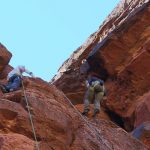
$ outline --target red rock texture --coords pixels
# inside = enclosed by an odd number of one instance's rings
[[[18,134],[11,133],[9,134],[0,134],[0,149],[3,150],[33,150],[34,148],[34,142],[28,138],[22,135]]]
[[[12,56],[12,55],[0,42],[0,73],[4,68],[8,63],[9,63],[10,59]]]
[[[123,0],[101,26],[98,31],[91,35],[89,39],[78,49],[73,54],[59,70],[59,74],[53,78],[55,85],[49,84],[41,79],[25,78],[23,80],[25,91],[21,88],[20,90],[14,92],[3,94],[0,90],[0,148],[3,150],[23,150],[27,149],[32,150],[36,150],[36,145],[26,104],[26,97],[29,103],[31,114],[37,138],[38,147],[42,150],[126,150],[148,150],[149,142],[148,135],[149,130],[143,130],[146,131],[142,139],[143,144],[134,138],[128,133],[110,120],[123,120],[123,126],[127,131],[137,126],[141,123],[148,120],[147,117],[140,119],[141,113],[149,113],[149,107],[147,107],[149,96],[149,68],[147,65],[149,62],[149,24],[150,26],[149,17],[149,2],[144,0],[127,1]],[[71,100],[75,104],[82,103],[82,101],[85,90],[84,84],[79,79],[79,69],[82,59],[90,55],[90,65],[95,68],[95,71],[98,71],[106,82],[109,93],[107,99],[103,101],[100,113],[96,118],[91,118],[93,109],[92,108],[88,118],[84,117],[76,110],[83,111],[83,105],[77,105],[73,107],[70,103],[69,99],[59,90],[54,86],[60,87]],[[1,47],[0,60],[1,82],[6,82],[6,75],[12,68],[8,65],[11,55],[2,45]],[[148,108],[144,112],[143,108]]]
[[[134,127],[137,127],[144,122],[149,121],[150,121],[150,115],[149,117],[150,111],[150,92],[147,93],[143,95],[143,96],[138,99],[139,103],[137,105],[135,112],[136,115],[134,116],[136,116],[135,121]]]
[[[62,66],[59,70],[57,75],[54,78],[55,84],[59,89],[63,90],[68,97],[74,101],[82,102],[84,91],[83,87],[78,79],[79,79],[79,73],[78,75],[80,65],[83,58],[87,57],[91,51],[97,47],[97,53],[93,56],[93,60],[92,67],[95,67],[95,63],[97,64],[101,64],[108,73],[109,77],[106,77],[106,79],[110,79],[120,77],[121,71],[127,69],[126,66],[129,62],[132,62],[134,57],[142,52],[146,48],[148,53],[149,38],[148,40],[149,34],[149,19],[148,21],[149,15],[149,7],[144,5],[145,1],[140,0],[130,3],[130,6],[126,5],[131,1],[122,1],[114,11],[109,16],[97,32],[91,35],[87,41],[78,49],[74,52],[71,56]],[[122,14],[123,11],[125,16],[132,16],[134,17],[123,18],[116,24],[115,28],[108,28],[108,22],[111,26],[113,24],[113,20],[118,17],[119,14]],[[93,40],[94,35],[98,38],[96,39],[101,39],[101,41]],[[67,84],[64,81],[72,82],[71,86]],[[111,32],[111,37],[108,33],[109,30],[114,32]],[[98,69],[102,72],[102,68],[95,68]],[[106,38],[101,38],[104,34]],[[131,7],[130,11],[126,10]],[[149,56],[145,51],[145,55]],[[150,63],[146,62],[142,65]],[[136,31],[136,34],[133,34],[134,31]],[[96,36],[97,34],[100,36]],[[150,59],[146,59],[147,61]],[[79,93],[78,95],[75,93]],[[85,45],[86,42],[86,47]],[[147,56],[142,56],[145,57]]]
[[[92,119],[88,120],[85,118],[81,118],[81,116],[75,111],[61,91],[60,91],[54,86],[50,85],[44,81],[40,79],[34,79],[24,78],[25,91],[30,105],[32,108],[31,112],[33,117],[33,121],[38,142],[40,149],[45,150],[52,149],[59,150],[70,150],[68,149],[77,150],[84,149],[89,150],[93,149],[94,150],[108,150],[113,149],[118,150],[122,149],[141,150],[147,150],[147,148],[139,142],[134,139],[127,133],[119,127],[107,120],[101,119]],[[25,149],[33,150],[35,147],[35,143],[29,119],[28,113],[25,102],[25,98],[22,90],[20,90],[15,92],[4,94],[0,97],[0,135],[1,149],[6,150],[11,148],[20,150]]]
[[[5,80],[8,74],[13,68],[12,66],[8,65],[6,65],[2,71],[0,75],[0,79],[2,80],[3,78]]]
[[[122,129],[110,121],[109,116],[106,115],[102,120],[101,115],[94,119],[90,117],[88,119],[82,116],[80,112],[71,105],[69,99],[59,90],[55,86],[48,83],[38,78],[33,78],[23,77],[23,86],[20,90],[4,94],[0,90],[0,150],[33,150],[37,149],[37,145],[41,150],[94,150],[109,150],[113,149],[118,150],[122,149],[139,150],[148,150],[148,148],[132,137],[126,132]],[[29,116],[32,118],[33,125],[37,141],[35,139]],[[7,74],[6,68],[7,64],[3,68],[4,74]],[[28,100],[29,105],[30,109],[27,108],[26,100]],[[3,82],[7,79],[3,78],[0,82]],[[77,109],[82,109],[83,105]],[[105,113],[101,109],[101,114]],[[29,115],[29,110],[31,115]]]
[[[81,46],[73,53],[69,59],[65,61],[58,71],[58,74],[53,78],[52,82],[61,90],[65,93],[67,97],[71,99],[72,103],[77,104],[83,103],[83,101],[85,90],[84,81],[80,81],[79,70],[82,59],[87,58],[89,59],[90,66],[95,69],[95,72],[99,73],[104,81],[105,79],[105,84],[108,90],[107,100],[104,102],[103,107],[109,111],[109,116],[112,112],[116,117],[116,122],[119,118],[123,123],[123,127],[125,130],[130,132],[140,124],[146,121],[150,121],[149,103],[148,101],[149,97],[150,85],[150,66],[149,68],[150,60],[150,20],[149,22],[150,14],[150,4],[148,0],[122,0],[107,18],[97,31],[90,36],[85,43]],[[144,117],[140,117],[144,115]]]
[[[136,138],[140,140],[146,145],[150,147],[150,121],[146,121],[148,122],[141,123],[137,128],[136,127],[132,133],[132,135]]]

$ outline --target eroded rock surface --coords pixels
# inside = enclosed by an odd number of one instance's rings
[[[0,150],[33,150],[37,149],[37,145],[41,150],[94,150],[109,150],[113,149],[118,150],[123,149],[138,150],[146,150],[149,148],[144,145],[135,139],[130,135],[118,126],[109,120],[109,115],[102,119],[98,116],[97,120],[89,117],[89,119],[85,118],[69,103],[69,99],[59,90],[55,86],[48,83],[39,78],[33,78],[23,77],[23,86],[20,90],[4,94],[0,90]],[[33,125],[37,141],[36,141],[33,133],[33,129],[31,125],[31,121],[30,116],[32,119]],[[5,69],[8,64],[7,63],[3,66],[3,70],[7,75],[7,71]],[[4,76],[0,82],[6,82],[6,76]],[[26,100],[28,101],[29,105],[29,110],[27,107]],[[29,114],[30,111],[31,116]]]
[[[146,121],[148,122],[141,123],[138,127],[133,130],[132,135],[136,138],[142,141],[142,142],[150,147],[150,121]]]
[[[150,24],[150,8],[148,0],[123,0],[106,19],[98,31],[91,35],[85,43],[75,51],[72,55],[62,66],[59,70],[59,73],[53,79],[55,85],[46,82],[38,78],[34,79],[25,77],[23,81],[25,90],[21,89],[14,92],[3,94],[0,90],[0,148],[3,150],[26,150],[35,150],[36,147],[33,132],[29,118],[28,110],[26,106],[26,96],[29,103],[38,144],[39,148],[42,150],[123,150],[148,150],[149,142],[149,124],[145,124],[144,129],[138,138],[139,140],[135,139],[132,135],[126,132],[137,128],[146,121],[149,122],[149,92],[150,84],[149,79],[150,75],[149,62],[150,55],[149,51],[150,41],[149,36],[150,32],[149,28]],[[88,118],[81,116],[80,112],[76,111],[70,104],[67,98],[68,96],[74,104],[79,104],[75,107],[81,112],[83,109],[82,101],[85,90],[84,81],[79,81],[79,69],[82,59],[88,57],[89,59],[90,66],[94,68],[101,76],[105,83],[109,93],[108,97],[103,102],[100,114],[95,119],[91,118],[92,112],[92,108]],[[0,72],[1,70],[0,82],[5,84],[7,73],[13,68],[8,64],[11,57],[11,54],[4,46],[0,45]],[[121,121],[117,126],[117,120]],[[144,113],[144,118],[140,118]],[[58,90],[56,86],[63,91]],[[62,93],[64,92],[67,96],[67,97]],[[143,143],[139,142],[140,139]]]
[[[12,56],[12,55],[0,42],[0,74],[4,68],[5,66],[6,68],[6,66],[9,62]]]
[[[69,99],[75,104],[79,104],[83,103],[83,101],[85,90],[84,81],[79,80],[79,70],[81,63],[82,59],[86,58],[89,62],[90,66],[95,69],[95,72],[99,73],[104,81],[107,88],[108,92],[107,100],[103,102],[103,106],[109,113],[109,115],[115,114],[113,116],[116,121],[119,119],[121,122],[120,126],[124,128],[126,131],[130,132],[142,123],[146,121],[150,121],[149,102],[150,80],[150,66],[149,68],[150,60],[150,20],[149,22],[150,14],[150,4],[149,0],[122,0],[107,18],[97,31],[90,36],[85,43],[81,46],[73,53],[69,59],[65,61],[58,71],[58,74],[54,77],[52,81],[58,88],[64,92]]]
[[[141,150],[147,150],[147,148],[139,142],[131,137],[128,133],[108,120],[100,119],[92,120],[94,119],[87,120],[85,117],[84,119],[75,111],[66,98],[62,92],[58,90],[55,86],[51,86],[47,83],[40,79],[34,79],[24,78],[25,91],[29,104],[32,108],[31,112],[33,117],[33,121],[38,142],[40,149],[45,150],[52,149],[59,150],[70,150],[68,149],[77,150],[83,149],[90,150],[100,150],[98,149],[107,150],[113,149],[118,150],[122,149]],[[15,92],[4,94],[0,97],[0,133],[1,149],[6,150],[10,148],[19,150],[26,149],[33,150],[35,147],[35,143],[31,126],[29,119],[28,112],[26,106],[24,92],[20,90]]]

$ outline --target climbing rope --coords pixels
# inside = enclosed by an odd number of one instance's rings
[[[75,111],[87,125],[89,129],[90,129],[93,134],[94,134],[94,131],[96,131],[97,136],[98,140],[101,140],[104,145],[110,150],[113,150],[114,149],[113,146],[111,147],[107,144],[105,139],[104,138],[102,139],[100,135],[99,136],[100,132],[100,131],[95,128],[94,130],[92,125],[96,125],[90,122],[90,124],[87,120],[87,118],[86,120],[84,116],[83,118],[83,116],[79,111],[72,103],[66,95],[62,92],[62,93],[67,100],[69,104],[73,107]],[[52,84],[56,81],[54,81],[50,83],[50,85],[54,85]]]
[[[99,136],[100,133],[100,131],[95,128],[94,130],[92,124],[94,125],[96,125],[90,122],[90,124],[85,118],[84,116],[83,118],[83,116],[78,110],[67,97],[63,92],[62,92],[64,96],[72,107],[73,107],[76,112],[87,125],[93,134],[94,134],[94,132],[95,130],[97,135],[98,140],[101,140],[103,144],[111,150],[114,148],[112,147],[111,147],[105,142],[106,140],[104,142],[104,138],[103,140],[100,135]],[[99,133],[98,135],[97,133]]]
[[[22,84],[22,87],[25,99],[26,103],[26,106],[28,110],[29,118],[31,125],[33,133],[33,134],[35,141],[37,150],[40,150],[38,143],[36,134],[35,129],[33,122],[32,114],[31,113],[29,104],[26,93],[23,81],[23,77],[21,81]]]

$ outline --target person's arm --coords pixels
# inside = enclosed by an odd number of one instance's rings
[[[33,73],[30,71],[26,69],[23,71],[28,74],[32,77],[35,77]]]
[[[89,86],[90,86],[88,80],[86,80],[85,82],[86,84],[87,89]]]

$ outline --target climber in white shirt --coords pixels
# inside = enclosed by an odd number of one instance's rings
[[[28,74],[32,77],[34,77],[33,73],[26,69],[25,66],[19,66],[15,68],[10,72],[9,72],[7,77],[8,83],[7,85],[1,85],[0,87],[4,93],[10,92],[18,90],[21,86],[22,75],[24,72]]]

